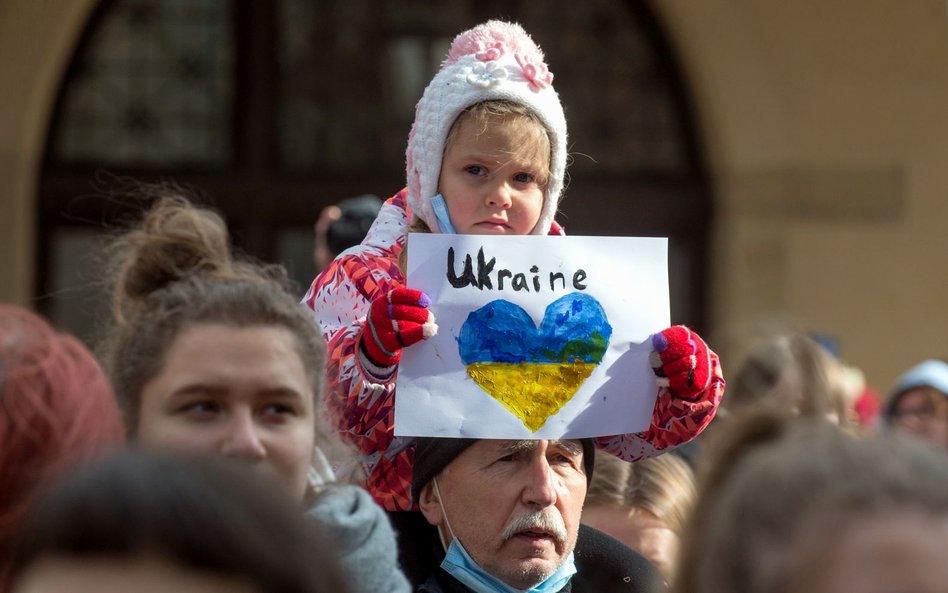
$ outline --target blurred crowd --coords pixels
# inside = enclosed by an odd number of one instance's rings
[[[369,497],[353,451],[326,423],[321,408],[324,342],[290,290],[282,270],[233,256],[224,222],[212,212],[171,194],[159,200],[138,225],[117,239],[111,328],[95,356],[83,344],[21,307],[0,305],[0,553],[4,591],[192,590],[211,591],[425,591],[422,574],[455,550],[414,525],[400,524]],[[573,570],[634,573],[638,589],[599,583],[600,590],[910,592],[943,592],[948,580],[939,545],[948,542],[948,363],[933,358],[906,370],[883,398],[816,340],[803,333],[785,332],[765,338],[727,373],[728,391],[714,422],[698,439],[666,454],[630,463],[590,448],[556,450],[555,456],[579,456],[590,479],[580,502],[577,549],[594,550]],[[454,484],[447,469],[493,454],[479,450],[480,442],[418,446],[415,464],[422,513],[448,513],[443,497],[464,498],[464,506],[452,505],[453,533],[462,530],[465,510],[477,510],[474,520],[488,523],[493,500],[483,507],[468,493],[486,485]],[[554,440],[542,452],[527,448],[509,454],[550,458]],[[538,499],[549,495],[530,482]]]

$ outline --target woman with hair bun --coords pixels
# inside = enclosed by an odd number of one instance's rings
[[[386,516],[361,487],[337,483],[326,458],[340,462],[349,452],[323,422],[320,408],[324,346],[308,312],[292,294],[282,267],[260,265],[233,257],[225,222],[213,211],[192,205],[173,188],[161,187],[147,189],[157,200],[138,227],[121,237],[115,246],[118,256],[113,308],[115,325],[105,348],[107,366],[123,411],[130,438],[142,447],[221,456],[240,461],[255,472],[282,485],[294,500],[327,529],[354,591],[408,591],[408,583],[397,566],[394,536]]]
[[[81,342],[74,337],[56,332],[48,323],[35,314],[16,306],[0,304],[0,453],[0,567],[0,590],[4,590],[11,535],[39,490],[65,467],[96,453],[119,446],[124,442],[124,432],[119,411],[107,379],[92,355]]]

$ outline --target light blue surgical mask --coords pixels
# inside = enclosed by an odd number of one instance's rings
[[[439,227],[442,234],[457,234],[457,233],[451,222],[446,204],[442,194],[438,194],[429,199],[438,223]]]
[[[565,561],[545,580],[529,589],[517,589],[508,585],[482,569],[473,559],[464,548],[450,526],[443,504],[437,478],[433,478],[433,482],[447,527],[452,536],[452,541],[447,547],[445,557],[440,566],[446,572],[476,593],[555,593],[563,588],[577,571],[572,551]],[[439,528],[439,538],[441,533]],[[442,537],[442,546],[444,542]]]
[[[550,576],[540,583],[529,589],[524,590],[513,588],[485,571],[474,561],[455,537],[449,546],[441,567],[445,571],[476,593],[554,593],[561,590],[568,582],[576,572],[573,553],[570,553],[565,562]]]

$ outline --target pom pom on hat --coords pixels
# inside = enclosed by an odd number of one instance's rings
[[[463,56],[482,54],[482,58],[489,58],[496,54],[490,51],[500,52],[504,50],[527,55],[532,59],[540,62],[544,62],[544,54],[525,30],[518,24],[492,20],[457,35],[453,41],[447,57],[442,64],[442,68],[455,63]]]
[[[519,24],[492,20],[459,34],[455,39],[441,68],[428,85],[416,107],[416,118],[409,137],[406,155],[406,169],[409,205],[415,217],[422,219],[434,232],[442,231],[429,201],[438,193],[438,182],[446,138],[452,125],[460,113],[472,105],[489,100],[505,100],[526,106],[542,121],[550,137],[551,151],[550,175],[540,216],[532,234],[549,233],[562,191],[566,165],[566,148],[567,134],[565,116],[557,94],[552,86],[553,76],[545,65],[543,52]]]

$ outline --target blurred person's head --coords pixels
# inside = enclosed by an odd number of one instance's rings
[[[730,413],[739,413],[750,408],[767,408],[807,416],[827,418],[837,423],[846,423],[850,414],[849,409],[844,368],[841,362],[815,340],[801,333],[791,332],[773,335],[757,343],[738,366],[728,380],[728,392],[723,404]]]
[[[114,293],[115,328],[107,346],[107,365],[123,409],[130,437],[142,446],[215,454],[242,461],[260,473],[277,478],[295,498],[302,500],[308,492],[307,478],[314,455],[314,445],[331,448],[339,443],[325,427],[316,409],[323,369],[324,344],[305,308],[289,292],[282,267],[257,265],[232,257],[225,223],[215,212],[192,205],[180,197],[170,196],[158,201],[137,228],[122,236],[117,245],[120,262]]]
[[[126,591],[137,592],[333,593],[347,591],[329,544],[321,536],[315,523],[301,520],[282,490],[247,473],[243,467],[223,464],[220,460],[168,457],[137,452],[125,452],[86,465],[64,477],[39,499],[19,539],[12,572],[13,593]]]
[[[441,567],[457,578],[471,576],[466,558],[502,585],[516,589],[528,589],[551,578],[567,581],[573,574],[562,570],[571,566],[588,479],[592,472],[594,453],[590,440],[514,440],[417,438],[411,491],[429,524],[436,527],[446,550],[446,562]]]
[[[923,362],[913,367],[900,376],[887,399],[884,414],[887,424],[891,429],[915,436],[943,448],[948,447],[948,363],[932,359]]]
[[[343,200],[337,204],[326,206],[321,212],[314,226],[315,236],[314,262],[317,270],[321,270],[343,251],[362,242],[384,203],[376,195],[366,194]]]
[[[595,476],[590,483],[583,512],[582,522],[610,535],[647,558],[669,579],[672,575],[686,519],[694,505],[696,494],[695,480],[690,466],[677,455],[668,454],[629,463],[610,455],[600,455],[597,461]]]
[[[757,411],[733,419],[719,437],[699,486],[699,511],[692,514],[674,583],[675,590],[690,593],[885,593],[893,591],[932,593],[948,590],[948,566],[943,561],[943,551],[948,542],[948,458],[939,452],[898,435],[854,436],[822,419],[785,416]]]
[[[91,353],[74,337],[57,332],[38,316],[20,307],[0,304],[0,558],[5,558],[10,534],[25,513],[38,488],[76,461],[124,442],[124,432],[119,411],[107,380]],[[0,560],[0,587],[2,582],[4,560]]]
[[[856,425],[868,429],[873,429],[879,426],[882,409],[883,398],[875,388],[867,382],[864,372],[860,368],[850,365],[844,365],[844,376],[849,403],[849,407],[852,411],[853,420]]]

